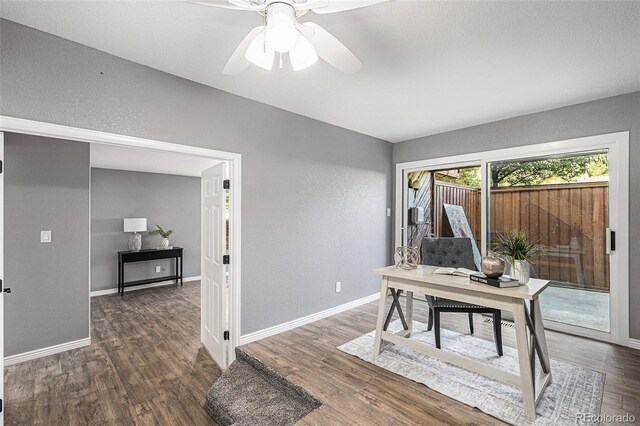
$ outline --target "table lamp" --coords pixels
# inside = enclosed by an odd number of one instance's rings
[[[124,218],[124,232],[133,232],[134,234],[129,236],[128,247],[130,251],[136,252],[140,251],[142,245],[142,241],[141,236],[138,232],[147,232],[147,218]]]

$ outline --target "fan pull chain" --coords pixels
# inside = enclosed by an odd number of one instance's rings
[[[264,25],[263,32],[264,35],[263,40],[263,53],[267,54],[265,53],[267,52],[266,33],[266,29],[267,21],[266,12],[263,16],[263,27]]]

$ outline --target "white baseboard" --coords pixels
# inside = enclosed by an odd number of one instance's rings
[[[640,349],[640,340],[630,338],[628,342],[628,347],[635,349]]]
[[[376,293],[369,296],[359,299],[319,312],[303,317],[281,324],[241,336],[239,344],[243,345],[299,327],[325,318],[354,308],[371,302],[379,299],[381,293]]]
[[[170,280],[168,281],[162,281],[162,282],[146,284],[133,287],[125,287],[125,292],[127,292],[168,285],[175,285],[175,280]],[[99,290],[90,292],[90,296],[93,297],[119,293],[117,288],[111,288],[113,289]],[[183,279],[183,282],[199,281],[201,278],[199,275],[194,277],[188,277]]]
[[[91,337],[65,343],[44,348],[10,356],[4,358],[4,365],[6,366],[20,363],[38,358],[63,352],[74,349],[80,348],[91,344]]]

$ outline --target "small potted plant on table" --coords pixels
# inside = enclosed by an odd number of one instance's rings
[[[526,285],[530,279],[531,265],[533,262],[533,257],[540,253],[540,249],[538,245],[530,242],[527,233],[523,230],[518,230],[508,235],[501,235],[495,248],[495,252],[500,255],[507,257],[511,267],[511,278],[518,280],[521,285]]]
[[[160,234],[162,238],[160,243],[160,247],[164,249],[166,249],[170,247],[170,243],[168,238],[173,232],[173,230],[164,230],[160,225],[156,224],[157,229],[153,230],[148,233],[153,234]]]

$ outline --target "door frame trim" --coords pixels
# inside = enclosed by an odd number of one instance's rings
[[[609,181],[617,190],[610,192],[610,227],[617,231],[617,252],[610,259],[611,283],[617,282],[614,297],[610,297],[610,309],[611,333],[592,331],[580,334],[596,339],[613,342],[625,346],[629,346],[629,166],[629,131],[618,132],[529,145],[406,162],[395,164],[395,182],[394,247],[402,244],[402,225],[406,210],[404,192],[404,183],[406,172],[416,169],[458,167],[469,165],[481,166],[481,174],[486,177],[486,163],[505,160],[531,158],[548,155],[561,154],[604,148],[609,149],[609,162],[616,167],[609,167]],[[487,231],[486,227],[487,205],[487,179],[483,178],[483,195],[481,199],[482,233],[482,255],[486,253]],[[570,326],[565,326],[561,331],[570,332]],[[620,252],[626,255],[614,256]],[[574,333],[581,328],[577,327]]]
[[[205,157],[229,162],[229,175],[233,185],[230,194],[230,217],[231,221],[230,234],[230,246],[231,262],[229,282],[230,288],[229,314],[230,336],[230,344],[227,348],[228,354],[226,358],[231,363],[235,358],[235,347],[239,346],[241,325],[241,198],[242,183],[241,154],[156,140],[135,137],[44,122],[0,115],[0,132],[9,132],[91,143],[95,143],[176,153]]]

